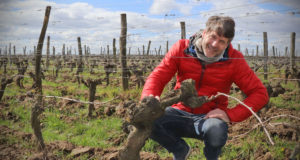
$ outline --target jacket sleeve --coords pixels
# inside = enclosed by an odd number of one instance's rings
[[[155,96],[160,96],[165,86],[171,79],[174,76],[178,69],[178,63],[180,59],[178,56],[183,50],[182,49],[182,45],[180,44],[184,44],[184,40],[180,40],[174,44],[165,56],[161,62],[152,72],[148,77],[146,81],[141,95],[141,99],[151,94]]]
[[[255,112],[257,112],[258,111],[268,103],[269,99],[267,91],[265,87],[262,83],[261,81],[255,74],[248,65],[246,61],[243,56],[233,61],[238,61],[235,68],[232,68],[235,70],[233,76],[233,82],[246,94],[247,98],[245,98],[243,102],[248,106]],[[232,122],[239,122],[244,120],[251,116],[252,114],[246,107],[240,104],[239,104],[234,107],[234,108],[229,109],[228,108],[226,112]]]

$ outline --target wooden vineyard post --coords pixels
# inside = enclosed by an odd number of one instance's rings
[[[11,62],[12,64],[11,59],[11,43],[9,43],[9,50],[8,63],[11,68]]]
[[[86,59],[87,53],[87,47],[88,46],[84,45],[84,53]]]
[[[149,40],[148,45],[147,51],[146,55],[149,56],[150,52],[151,40]]]
[[[4,54],[6,54],[3,62],[3,72],[5,76],[7,72],[7,62],[8,64],[7,57],[7,52]]]
[[[59,58],[57,59],[56,60],[55,65],[56,69],[55,70],[55,79],[58,78],[58,74],[59,70],[63,69],[62,68],[61,59]]]
[[[65,44],[63,44],[62,52],[63,60],[65,61],[66,60],[65,51]]]
[[[128,90],[128,73],[126,57],[126,45],[127,27],[127,23],[126,14],[121,14],[121,29],[120,42],[120,57],[122,72],[122,82],[123,90]]]
[[[128,49],[128,54],[130,57],[131,48],[130,46]]]
[[[158,51],[158,55],[160,56],[161,49],[161,45],[160,44]]]
[[[107,45],[107,56],[109,59],[109,45]]]
[[[25,57],[26,53],[26,47],[27,46],[23,47],[23,54]]]
[[[186,35],[185,22],[180,22],[181,30],[181,39],[186,39]]]
[[[36,46],[34,46],[34,53],[33,53],[35,56],[36,52]]]
[[[70,58],[72,57],[72,47],[71,45],[69,52]]]
[[[88,46],[84,45],[84,58],[86,63],[88,63],[88,54],[87,47]],[[88,66],[88,65],[87,64],[87,66]]]
[[[145,53],[145,46],[144,45],[142,46],[143,50],[142,54],[144,57]]]
[[[45,35],[47,28],[48,23],[50,14],[51,6],[47,6],[46,8],[44,20],[43,25],[39,39],[37,47],[37,51],[35,55],[35,59],[36,63],[35,63],[36,89],[36,93],[37,93],[36,97],[36,102],[31,112],[31,125],[35,135],[38,141],[38,146],[39,150],[44,150],[45,148],[44,140],[43,140],[40,123],[39,116],[42,112],[43,102],[43,98],[41,72],[41,60],[43,44]]]
[[[89,68],[90,64],[89,66],[90,53],[90,49],[89,46],[86,46],[86,51],[84,52],[86,52],[85,56],[85,60],[87,68]]]
[[[16,48],[14,44],[13,48],[14,54],[14,58],[16,55]]]
[[[79,65],[82,64],[82,50],[81,43],[81,39],[79,36],[77,39],[78,43],[78,47],[79,57],[78,63]]]
[[[238,44],[238,51],[242,51],[240,49],[240,44]]]
[[[272,46],[273,57],[276,57],[275,52],[275,48],[276,47]]]
[[[264,70],[264,80],[267,80],[268,78],[268,72],[267,74],[268,70],[268,63],[267,65],[268,59],[268,45],[267,32],[263,32],[264,47],[264,68],[263,66]]]
[[[259,50],[259,46],[257,44],[256,47],[256,57],[260,56],[259,55],[259,52],[258,54]]]
[[[83,72],[83,68],[82,55],[81,39],[79,36],[77,39],[78,44],[79,58],[77,62],[78,63],[77,66],[76,76],[78,84],[80,84],[80,80],[79,73]]]
[[[50,47],[50,36],[48,36],[47,39],[47,44],[46,57],[46,69],[48,70],[49,65],[49,61]]]
[[[52,50],[52,59],[56,58],[55,57],[55,47],[53,45]]]
[[[292,70],[295,66],[295,38],[296,34],[297,33],[293,32],[291,34],[291,39],[290,54],[290,60],[291,68]]]
[[[116,40],[117,39],[113,38],[113,55],[114,63],[116,64],[117,63],[116,52]]]
[[[167,54],[169,50],[168,47],[168,40],[166,43],[166,52]]]

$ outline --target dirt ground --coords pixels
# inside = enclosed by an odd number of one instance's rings
[[[46,144],[47,156],[36,150],[34,137],[31,133],[26,133],[11,129],[7,126],[3,125],[0,128],[0,160],[22,159],[37,160],[43,159],[56,160],[64,158],[65,159],[79,159],[83,156],[89,159],[116,160],[116,155],[119,147],[116,147],[105,149],[90,147],[77,146],[65,141],[56,141]],[[288,109],[282,109],[274,107],[270,107],[269,111],[263,110],[259,115],[272,136],[276,135],[279,137],[288,141],[299,141],[299,132],[300,120],[295,118],[300,117],[300,113],[294,110]],[[252,116],[252,117],[243,122],[229,125],[229,139],[227,144],[239,145],[240,141],[236,140],[237,139],[246,137],[250,131],[260,128],[260,127],[256,118]],[[275,158],[269,152],[262,149],[255,154],[256,159],[266,160]],[[161,160],[158,154],[153,153],[141,152],[141,160]],[[10,113],[3,115],[1,111],[0,118],[2,119],[15,121],[19,119],[17,116]],[[283,118],[289,119],[289,123],[269,123],[272,119],[276,119],[280,114],[282,119]],[[125,134],[117,138],[111,140],[117,146],[127,138]],[[291,154],[292,150],[285,150],[285,154],[287,158]],[[7,137],[15,137],[17,140],[12,141]],[[8,107],[4,104],[1,104],[0,107]],[[169,157],[163,160],[170,160],[173,158]],[[122,112],[120,108],[115,112]],[[56,153],[63,153],[63,155],[59,155]]]
[[[1,132],[0,133],[0,159],[3,160],[21,159],[36,160],[41,160],[45,159],[44,157],[49,160],[58,160],[62,158],[54,154],[61,151],[67,159],[80,159],[80,156],[84,156],[90,159],[113,160],[115,160],[116,155],[118,151],[118,148],[113,148],[105,149],[90,147],[76,146],[66,141],[56,141],[46,144],[47,155],[45,157],[44,153],[38,151],[35,147],[28,147],[24,146],[24,142],[20,143],[20,141],[26,141],[27,144],[34,146],[34,136],[29,133],[20,132],[9,128],[9,127],[1,125],[0,128]],[[141,152],[141,159],[146,160],[160,160],[158,154],[143,152]],[[12,142],[7,139],[8,136],[12,136],[18,139],[18,141],[14,141]],[[30,150],[29,148],[34,148]]]

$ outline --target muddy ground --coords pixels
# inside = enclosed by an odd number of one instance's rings
[[[88,159],[115,160],[117,152],[120,146],[119,145],[125,140],[127,135],[125,133],[119,137],[111,140],[115,145],[116,147],[106,149],[91,147],[77,146],[65,141],[56,141],[46,144],[47,154],[46,156],[37,150],[33,134],[21,132],[10,128],[4,125],[0,125],[0,160],[22,159],[37,160],[44,159],[43,156],[50,160],[67,159],[80,159],[85,156]],[[296,110],[279,108],[272,106],[267,110],[262,110],[259,115],[270,133],[271,137],[277,136],[287,141],[299,142],[300,113]],[[227,144],[232,144],[238,146],[242,145],[240,139],[247,137],[252,130],[261,130],[263,133],[262,127],[259,126],[256,118],[254,116],[240,123],[229,124],[229,139]],[[271,153],[264,149],[262,149],[255,153],[255,159],[265,160],[277,158],[272,157]],[[111,106],[113,112],[108,114],[111,115],[124,116],[125,112],[124,106],[129,105],[125,103],[116,107]],[[159,155],[155,153],[141,152],[141,159],[146,160],[159,160],[163,159]],[[18,117],[11,112],[5,113],[1,111],[0,118],[4,120],[18,121]],[[281,119],[288,119],[289,123],[283,123],[279,122],[275,123],[269,123],[273,120],[278,119],[279,114]],[[73,104],[69,102],[64,102],[68,104],[62,104],[57,106],[63,106],[62,110],[72,104],[80,108],[80,104]],[[286,148],[284,152],[287,158],[291,154],[292,150]],[[0,110],[9,107],[7,104],[0,104]],[[163,160],[171,160],[171,157],[168,157]],[[65,121],[73,121],[66,117]],[[8,137],[14,137],[13,141]],[[265,141],[269,143],[266,137]],[[104,115],[108,113],[100,113]]]

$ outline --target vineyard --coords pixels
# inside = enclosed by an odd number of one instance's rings
[[[159,50],[156,54],[150,54],[150,41],[146,52],[128,54],[126,46],[126,15],[122,13],[121,18],[120,53],[116,51],[115,38],[112,47],[113,53],[91,54],[86,46],[82,49],[80,36],[78,40],[78,55],[72,54],[64,45],[61,55],[55,55],[55,47],[51,56],[50,54],[49,35],[47,39],[47,52],[44,56],[41,52],[45,37],[50,10],[45,15],[44,24],[37,47],[33,54],[11,54],[11,46],[8,53],[0,54],[0,72],[1,78],[0,101],[0,159],[89,159],[95,159],[112,160],[117,159],[124,146],[128,145],[129,135],[134,129],[129,120],[133,111],[139,104],[141,91],[147,77],[160,62],[164,56]],[[229,139],[222,151],[221,159],[259,159],[263,160],[282,159],[300,159],[300,58],[295,55],[295,44],[291,44],[290,55],[281,56],[276,54],[273,47],[273,54],[268,54],[268,42],[264,41],[265,51],[261,54],[251,55],[245,55],[248,64],[263,82],[267,89],[271,100],[258,114],[262,124],[254,116],[240,123],[229,124]],[[156,142],[149,139],[142,146],[141,151],[137,150],[140,154],[140,158],[146,160],[172,160],[172,155]],[[192,139],[185,139],[192,148],[190,159],[206,159],[203,155],[203,142]],[[246,97],[234,84],[231,89],[230,95],[242,100]],[[165,87],[162,97],[169,95],[173,88],[175,77]],[[229,99],[229,106],[233,106],[239,102],[233,99]],[[263,129],[262,123],[270,135],[269,140]],[[291,42],[295,42],[295,35],[291,33]],[[182,38],[186,37],[182,26]],[[263,37],[267,39],[266,33]],[[275,143],[270,143],[270,139]]]

